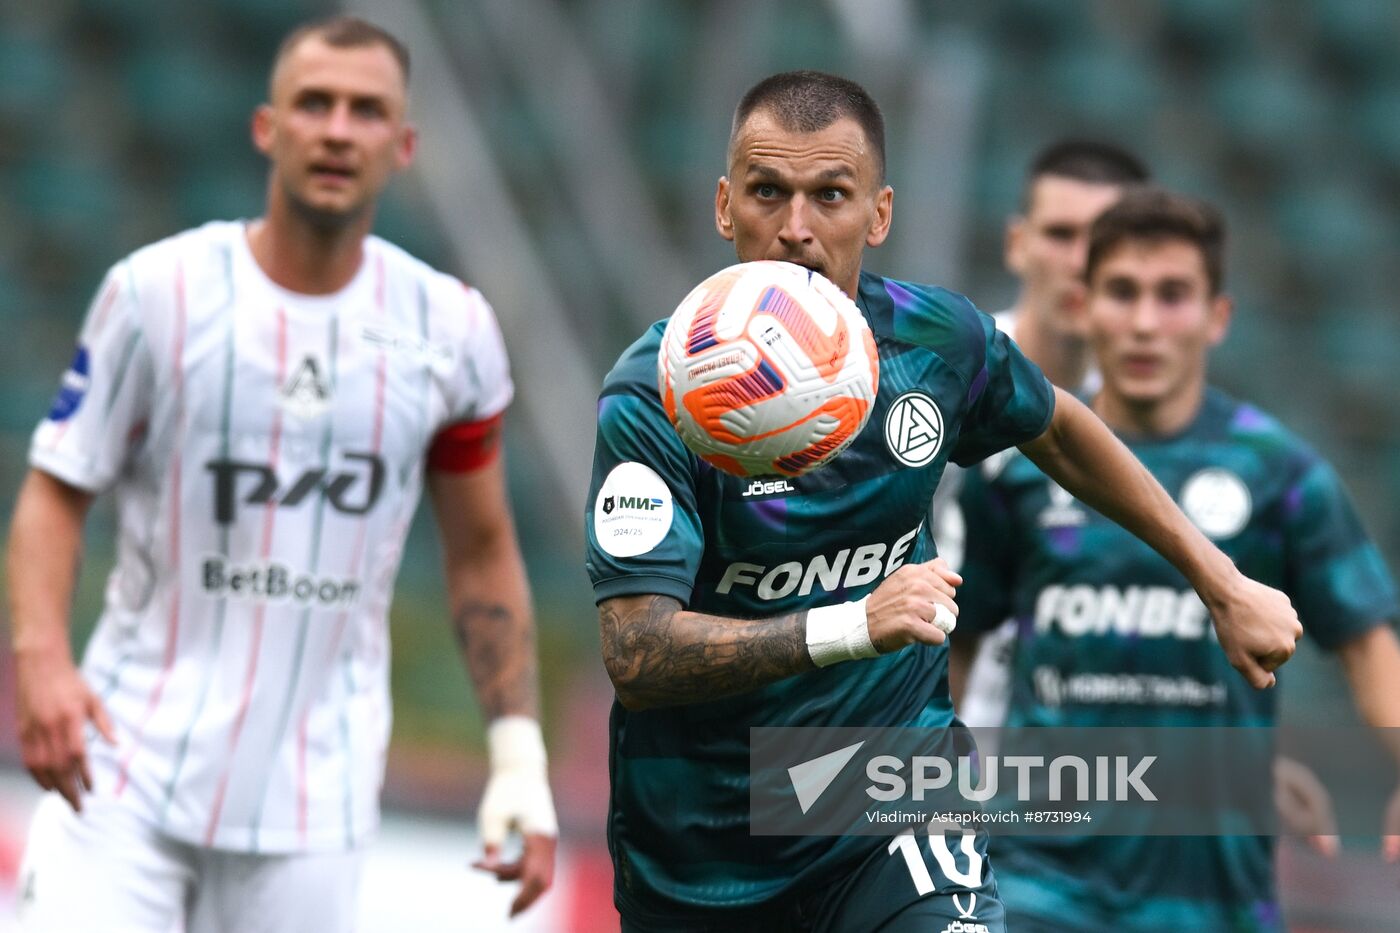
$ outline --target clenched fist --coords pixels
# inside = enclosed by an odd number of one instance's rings
[[[1211,612],[1219,642],[1229,661],[1255,689],[1272,687],[1277,679],[1272,672],[1291,658],[1304,630],[1289,599],[1284,593],[1236,573],[1228,585],[1205,601]]]
[[[866,603],[866,617],[871,642],[881,654],[889,653],[916,642],[937,645],[944,643],[958,612],[955,600],[956,587],[962,583],[962,577],[952,570],[944,559],[937,558],[929,562],[902,566],[880,583]]]

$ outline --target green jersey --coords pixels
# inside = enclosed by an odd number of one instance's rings
[[[1007,726],[1268,726],[1274,723],[1276,693],[1252,689],[1231,667],[1217,644],[1208,611],[1180,573],[1139,539],[1073,499],[1025,458],[1014,453],[969,472],[960,500],[968,531],[963,585],[958,592],[960,632],[988,629],[1011,617],[1017,628]],[[1247,576],[1288,593],[1310,638],[1330,650],[1397,615],[1396,588],[1331,467],[1272,417],[1210,389],[1190,426],[1170,438],[1122,438],[1191,519]],[[1281,924],[1273,893],[1271,840],[1265,837],[1004,837],[996,841],[998,877],[1013,926],[1021,915],[1054,924],[1058,917],[1084,929],[1275,929]]]
[[[870,420],[848,449],[821,469],[792,479],[754,480],[727,475],[702,462],[683,445],[663,411],[657,388],[657,357],[665,321],[655,325],[618,360],[601,393],[590,505],[586,518],[587,566],[597,599],[654,593],[674,597],[690,610],[737,618],[761,618],[862,598],[898,567],[935,557],[934,543],[922,519],[947,461],[967,464],[1043,433],[1053,413],[1053,390],[1038,369],[965,298],[944,290],[861,274],[857,304],[875,335],[881,377]],[[638,911],[758,905],[827,883],[884,841],[868,837],[754,837],[749,832],[749,728],[763,726],[946,726],[952,722],[944,648],[918,645],[874,659],[836,664],[724,699],[631,713],[614,703],[611,722],[612,789],[609,834],[620,908]]]

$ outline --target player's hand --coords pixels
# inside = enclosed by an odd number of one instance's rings
[[[1274,778],[1275,804],[1283,826],[1288,833],[1304,837],[1311,848],[1327,858],[1335,856],[1339,849],[1338,831],[1330,795],[1315,774],[1300,762],[1280,755],[1275,758],[1273,770]]]
[[[1230,663],[1257,689],[1272,687],[1277,682],[1273,671],[1292,657],[1303,629],[1288,597],[1281,592],[1236,573],[1235,578],[1220,599],[1208,601],[1219,641]]]
[[[1400,787],[1391,796],[1383,815],[1381,847],[1382,855],[1386,862],[1393,864],[1400,863]]]
[[[527,909],[552,885],[558,834],[556,815],[547,779],[546,755],[538,723],[526,716],[505,716],[493,722],[487,732],[492,770],[478,812],[478,824],[484,847],[484,857],[473,864],[477,868],[491,873],[502,882],[518,881],[522,884],[509,912],[512,917]],[[509,863],[500,862],[501,850],[510,831],[521,833],[524,847],[519,858]]]
[[[486,845],[484,857],[472,865],[477,868],[491,873],[501,882],[521,881],[521,888],[511,905],[510,916],[514,917],[530,907],[552,885],[557,847],[557,837],[549,835],[526,833],[523,838],[523,849],[518,859],[508,863],[500,862],[500,845]]]
[[[86,753],[85,728],[90,721],[108,743],[115,744],[115,733],[105,707],[88,686],[70,658],[29,655],[16,654],[17,684],[17,715],[22,757],[25,767],[42,788],[59,792],[75,811],[81,812],[81,794],[93,790],[93,781]]]
[[[893,652],[916,642],[937,645],[944,643],[958,613],[958,607],[955,601],[956,587],[962,583],[962,577],[951,569],[941,557],[932,561],[900,567],[883,581],[870,596],[866,604],[867,625],[872,645],[882,654]],[[947,627],[947,631],[934,622],[941,615],[940,623]]]

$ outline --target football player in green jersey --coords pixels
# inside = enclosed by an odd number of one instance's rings
[[[1400,615],[1395,586],[1329,464],[1270,416],[1207,385],[1207,353],[1225,337],[1232,308],[1222,289],[1223,224],[1210,206],[1153,188],[1127,192],[1092,228],[1087,264],[1089,334],[1104,381],[1091,405],[1174,497],[1188,517],[1251,577],[1283,588],[1293,600],[1310,637],[1339,656],[1362,715],[1373,726],[1400,726],[1400,646],[1389,623]],[[959,622],[969,633],[1013,617],[1017,625],[1008,726],[1257,726],[1274,722],[1274,695],[1244,689],[1209,636],[1210,606],[1201,603],[1184,576],[1117,526],[1088,510],[1029,459],[1015,455],[969,473],[960,500],[969,526]],[[1283,929],[1272,883],[1270,838],[1261,836],[1067,837],[1008,836],[997,839],[998,877],[1010,924],[1020,931],[1075,929],[1113,931]],[[1398,840],[1386,838],[1386,855],[1394,859]]]
[[[1018,212],[1006,221],[1004,264],[1020,283],[1013,305],[993,315],[998,325],[1053,384],[1084,397],[1098,392],[1102,382],[1088,338],[1084,271],[1092,222],[1121,196],[1126,186],[1146,183],[1150,176],[1148,166],[1134,152],[1101,140],[1064,137],[1038,151],[1028,164]],[[965,632],[949,646],[949,682],[959,719],[971,728],[1002,726],[1010,693],[1009,667],[1017,633],[1014,619],[988,632]],[[1336,854],[1338,843],[1330,796],[1316,776],[1299,761],[1279,757],[1274,770],[1279,813],[1292,833],[1305,837],[1313,848],[1328,856]],[[961,470],[952,465],[943,475],[933,500],[929,521],[940,551],[955,571],[960,568],[966,529],[957,499],[961,486]],[[989,733],[983,733],[984,755],[996,746]]]
[[[1100,380],[1086,333],[1083,272],[1092,222],[1121,196],[1125,186],[1147,182],[1150,170],[1136,154],[1107,142],[1083,139],[1061,139],[1045,147],[1030,161],[1023,186],[1020,210],[1006,222],[1004,264],[1020,283],[1013,306],[993,315],[998,325],[1053,384],[1079,395],[1097,390]],[[1009,623],[973,638],[955,638],[950,644],[949,669],[950,686],[961,721],[971,727],[1002,725],[1009,686],[1005,671],[1014,645],[1014,626]],[[954,466],[945,473],[932,503],[930,521],[941,553],[956,570],[961,564],[965,525],[956,503],[962,472]]]
[[[1088,502],[1133,530],[1180,568],[1212,609],[1227,654],[1252,686],[1268,687],[1302,631],[1286,596],[1246,578],[1197,529],[1085,405],[1053,387],[994,324],[963,297],[935,287],[898,282],[861,270],[864,248],[880,246],[890,230],[894,191],[885,181],[883,120],[875,103],[858,84],[814,71],[775,75],[753,86],[738,106],[714,207],[718,231],[744,260],[783,259],[822,273],[854,299],[874,332],[882,373],[869,425],[833,463],[782,483],[756,484],[712,469],[689,451],[672,429],[658,397],[655,364],[664,319],[624,352],[602,387],[587,531],[587,564],[599,609],[604,660],[617,692],[611,724],[612,787],[609,838],[616,871],[615,897],[626,930],[788,929],[853,930],[1003,929],[1001,907],[985,856],[985,832],[966,836],[955,853],[942,835],[931,837],[919,871],[880,839],[860,836],[754,836],[749,827],[749,728],[759,726],[949,726],[953,721],[937,606],[952,612],[958,577],[939,561],[923,517],[946,462],[972,463],[1015,445]],[[911,405],[941,426],[934,440],[906,446],[884,427]]]

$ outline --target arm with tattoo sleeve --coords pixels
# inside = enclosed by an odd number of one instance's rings
[[[720,698],[749,690],[815,668],[807,649],[805,637],[806,611],[760,620],[738,620],[685,611],[675,599],[657,594],[611,598],[599,605],[604,662],[623,706],[633,710]]]
[[[808,640],[809,614],[826,610],[810,610],[758,620],[729,618],[685,610],[677,600],[654,593],[605,599],[599,606],[603,659],[622,706],[630,710],[707,701],[742,693],[815,668]],[[873,651],[885,654],[915,643],[942,644],[947,636],[934,622],[940,604],[956,616],[955,589],[962,581],[941,558],[928,563],[902,566],[881,583],[860,608]]]

